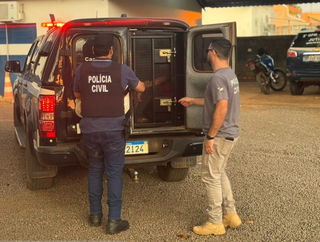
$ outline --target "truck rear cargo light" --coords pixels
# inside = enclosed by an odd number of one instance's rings
[[[293,58],[297,57],[297,52],[296,51],[288,50],[287,55],[287,57],[292,57]]]
[[[40,137],[43,138],[54,138],[56,137],[55,128],[55,107],[56,105],[55,96],[51,96],[43,95],[39,97],[39,127]]]

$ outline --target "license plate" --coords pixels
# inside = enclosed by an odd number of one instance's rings
[[[305,55],[307,56],[303,56],[303,62],[320,62],[320,55]]]
[[[149,152],[148,149],[148,141],[128,141],[130,142],[126,142],[125,153],[125,155],[144,154],[147,154]]]

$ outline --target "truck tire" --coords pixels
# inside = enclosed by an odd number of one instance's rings
[[[180,181],[184,180],[187,176],[189,171],[189,168],[174,168],[171,166],[171,162],[170,162],[166,165],[168,166],[157,166],[157,169],[159,177],[163,180],[169,182],[173,182]]]
[[[303,83],[294,81],[291,81],[290,84],[290,91],[292,95],[302,95],[304,91]]]
[[[26,169],[27,183],[27,187],[31,190],[49,189],[49,188],[53,187],[54,177],[57,173],[57,168],[55,167],[49,167],[41,165],[38,161],[37,157],[32,154],[31,150],[32,148],[30,144],[30,140],[26,139]],[[51,176],[47,177],[49,172]]]

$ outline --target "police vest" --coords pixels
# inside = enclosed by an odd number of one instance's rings
[[[86,62],[82,64],[80,72],[81,94],[81,112],[83,117],[119,117],[124,115],[124,91],[121,84],[121,64],[113,62],[107,67],[96,67],[90,62]]]

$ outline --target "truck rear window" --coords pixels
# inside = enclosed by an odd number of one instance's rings
[[[74,58],[75,67],[86,61],[91,61],[96,57],[93,53],[92,49],[94,42],[93,42],[95,35],[82,35],[76,38],[73,46],[74,50],[73,53],[75,53]],[[121,63],[120,43],[118,38],[114,36],[114,41],[113,50],[114,52],[112,60],[116,62]]]
[[[300,33],[293,42],[292,45],[292,47],[320,47],[320,33],[316,32],[312,32],[308,33]]]
[[[201,34],[195,36],[194,41],[194,52],[193,54],[194,58],[193,60],[195,69],[199,71],[210,72],[212,72],[212,69],[210,65],[207,60],[207,55],[206,50],[209,46],[211,42],[214,38],[221,37],[223,37],[223,35],[220,31],[219,33],[215,33]]]

